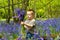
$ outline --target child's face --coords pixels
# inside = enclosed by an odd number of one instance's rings
[[[29,20],[33,19],[33,11],[27,11],[27,17]]]

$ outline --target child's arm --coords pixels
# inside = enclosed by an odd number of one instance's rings
[[[34,26],[34,22],[30,23],[32,24],[26,24],[28,23],[21,22],[21,24],[25,25],[27,29],[30,29]]]

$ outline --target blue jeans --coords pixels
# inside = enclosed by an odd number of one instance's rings
[[[26,36],[26,40],[31,39],[31,37],[33,37],[35,35],[29,32],[27,32]]]

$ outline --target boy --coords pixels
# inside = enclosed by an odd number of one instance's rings
[[[32,39],[30,38],[34,36],[35,22],[35,18],[34,20],[35,15],[34,12],[35,14],[34,10],[30,9],[27,11],[27,20],[25,22],[21,22],[21,24],[23,24],[27,31],[26,40],[28,40],[28,38]]]

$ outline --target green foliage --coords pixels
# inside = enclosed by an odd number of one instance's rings
[[[23,1],[23,0],[18,0],[18,1],[17,0],[13,0],[13,6],[14,6],[14,8],[16,8],[19,7],[20,9],[24,8],[24,7],[28,9],[32,8],[33,9],[36,11],[36,18],[42,17],[42,18],[52,18],[52,17],[55,17],[56,18],[56,17],[60,17],[60,0],[29,0],[27,1],[27,0],[26,1]],[[0,16],[0,17],[2,17],[2,18],[6,18],[6,16],[8,16],[9,14],[8,14],[8,0],[0,0],[0,15],[2,11],[2,16]],[[10,16],[12,16],[13,15],[13,10],[12,10],[12,0],[10,0]],[[23,7],[23,4],[26,5]],[[25,2],[26,4],[24,4]],[[26,6],[26,7],[25,6]]]

